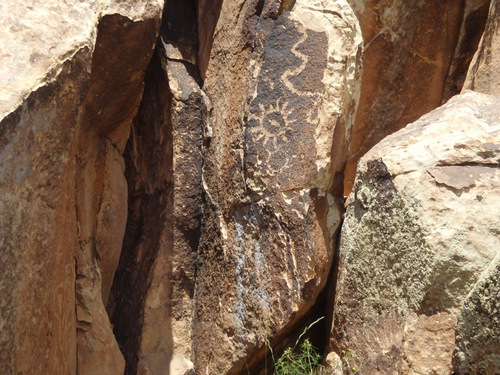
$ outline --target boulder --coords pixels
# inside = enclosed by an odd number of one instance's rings
[[[500,33],[499,29],[500,9],[500,2],[497,0],[491,0],[488,18],[483,36],[478,49],[470,66],[464,88],[477,91],[483,93],[494,95],[500,95]]]
[[[480,278],[500,248],[498,232],[500,205],[500,122],[500,98],[473,92],[453,97],[449,102],[380,142],[360,160],[353,193],[350,197],[342,230],[331,346],[338,354],[352,350],[361,359],[360,374],[424,374],[431,373],[446,374],[451,373],[457,318],[466,313],[463,303]]]
[[[346,1],[299,1],[293,2],[226,1],[222,3],[206,68],[203,89],[213,105],[204,128],[204,163],[202,176],[205,199],[194,292],[193,347],[195,370],[200,373],[220,374],[257,373],[263,362],[266,336],[274,342],[284,342],[283,337],[295,328],[314,303],[326,283],[334,252],[334,236],[339,225],[342,209],[341,172],[344,164],[359,93],[361,35],[356,18]]]
[[[6,2],[1,5],[0,33],[1,37],[0,141],[0,234],[2,251],[0,257],[0,328],[0,374],[36,373],[59,374],[123,373],[124,361],[113,334],[104,306],[121,250],[121,241],[125,227],[126,189],[121,155],[142,94],[143,77],[155,42],[163,5],[161,1],[117,1],[105,2],[92,0],[73,4],[55,1],[14,3]]]
[[[430,0],[414,2],[381,0],[349,0],[359,20],[364,39],[363,71],[360,103],[356,118],[349,158],[345,173],[345,188],[347,196],[352,188],[358,159],[386,136],[400,129],[441,104],[452,96],[460,92],[470,62],[475,52],[484,29],[488,11],[489,0],[443,1],[438,2]]]

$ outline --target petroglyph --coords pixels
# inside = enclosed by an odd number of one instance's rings
[[[270,35],[267,45],[264,50],[264,60],[257,88],[257,95],[251,102],[245,137],[245,160],[249,179],[253,190],[261,192],[264,187],[270,193],[299,188],[307,185],[316,172],[315,158],[316,154],[316,145],[315,132],[318,121],[318,105],[323,87],[322,81],[327,62],[328,39],[326,33],[308,30],[299,22],[282,15],[277,21]]]

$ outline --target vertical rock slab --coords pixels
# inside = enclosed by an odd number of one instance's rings
[[[482,37],[488,17],[488,11],[491,0],[465,0],[463,6],[462,17],[457,42],[444,84],[443,95],[442,93],[441,104],[445,103],[453,96],[459,93],[463,87],[471,62],[475,55]]]
[[[115,331],[127,358],[127,374],[187,374],[192,372],[191,331],[196,264],[196,254],[200,234],[202,199],[202,132],[208,101],[198,84],[195,64],[197,39],[195,2],[172,2],[167,3],[157,48],[147,74],[145,92],[126,152],[127,164],[127,178],[131,187],[128,230],[126,234],[121,263],[116,277],[110,305]],[[128,331],[133,326],[133,332]]]
[[[355,365],[362,374],[452,373],[452,355],[455,345],[456,319],[463,314],[463,303],[500,248],[498,229],[500,221],[500,148],[499,97],[470,92],[453,98],[446,104],[383,140],[361,159],[353,193],[350,198],[341,235],[339,269],[331,347],[341,354],[347,369],[353,366],[353,357],[357,358]]]
[[[92,1],[70,5],[57,2],[36,3],[29,1],[22,4],[2,4],[2,58],[0,105],[2,118],[0,128],[0,213],[2,246],[0,284],[2,299],[0,310],[2,333],[0,341],[0,370],[1,374],[22,373],[84,374],[93,373],[123,373],[123,358],[113,336],[102,298],[106,295],[101,289],[101,267],[105,276],[104,286],[108,288],[113,275],[125,223],[117,217],[126,205],[126,198],[121,154],[128,135],[128,127],[135,114],[142,92],[143,74],[149,60],[159,24],[162,4],[153,0],[138,4]]]
[[[358,81],[360,72],[361,38],[357,20],[346,2],[298,1],[293,4],[275,2],[234,1],[222,3],[203,88],[213,105],[204,133],[205,138],[203,180],[206,202],[203,208],[203,224],[195,289],[195,312],[193,324],[193,346],[196,371],[202,373],[235,374],[258,371],[259,361],[263,360],[264,336],[279,339],[305,315],[324,286],[331,266],[334,248],[333,240],[341,216],[341,182],[335,176],[343,170],[359,93]]]
[[[0,118],[0,287],[0,374],[36,373],[55,373],[76,374],[75,274],[74,254],[78,244],[76,234],[76,219],[74,211],[74,165],[71,149],[78,113],[77,109],[84,99],[87,90],[96,19],[95,2],[89,2],[88,6],[66,7],[50,2],[38,4],[29,1],[22,4],[2,3],[0,17],[1,69]]]
[[[471,64],[464,87],[464,89],[469,89],[480,92],[493,95],[500,95],[500,33],[499,29],[500,19],[500,3],[496,0],[491,0],[488,18],[484,33],[477,51]]]
[[[486,19],[489,0],[476,0],[458,1],[450,0],[437,2],[428,0],[415,2],[382,0],[370,0],[356,1],[349,1],[360,21],[364,42],[363,71],[361,95],[345,178],[346,196],[351,190],[355,175],[356,165],[360,157],[386,136],[414,121],[460,91],[467,69],[480,39]]]
[[[75,269],[74,254],[78,245],[76,234],[76,219],[74,209],[74,165],[70,149],[76,122],[77,110],[85,95],[90,57],[90,49],[83,47],[62,64],[55,77],[30,94],[23,104],[0,121],[0,248],[0,331],[0,373],[8,375],[23,373],[76,373]]]
[[[162,3],[154,1],[141,3],[110,3],[103,13],[99,24],[95,50],[92,62],[92,74],[88,93],[81,109],[77,136],[76,205],[78,225],[79,249],[76,254],[77,289],[78,353],[78,371],[82,373],[94,373],[123,374],[125,362],[112,333],[102,296],[106,297],[115,272],[121,248],[121,241],[116,242],[107,238],[123,234],[127,216],[118,216],[112,212],[123,212],[127,204],[125,178],[119,177],[123,172],[123,161],[120,160],[127,140],[130,126],[139,106],[143,90],[144,73],[151,57],[160,23]],[[116,221],[110,226],[109,219]],[[103,285],[102,275],[106,276]],[[81,317],[78,312],[85,312]],[[107,171],[110,167],[116,170]],[[109,51],[115,51],[110,56]]]

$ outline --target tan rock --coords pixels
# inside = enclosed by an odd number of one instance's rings
[[[123,374],[125,367],[125,361],[119,349],[111,328],[108,316],[102,303],[99,276],[94,281],[87,278],[78,279],[76,283],[77,309],[78,343],[77,359],[78,361],[77,374]]]
[[[491,0],[488,18],[485,30],[478,49],[470,66],[464,88],[492,95],[500,95],[500,35],[499,31],[500,3],[496,0]]]
[[[142,102],[131,129],[131,135],[124,155],[127,167],[128,197],[129,203],[127,225],[119,267],[116,273],[107,307],[118,342],[127,362],[126,372],[133,374],[154,374],[158,371],[167,371],[172,351],[171,310],[168,299],[171,288],[171,263],[164,260],[172,255],[173,230],[172,225],[172,200],[173,196],[172,183],[172,141],[169,108],[172,96],[168,88],[166,73],[163,69],[159,53],[155,52],[145,77],[146,84]],[[161,319],[155,320],[162,313]],[[153,350],[158,345],[158,352]]]
[[[112,279],[119,249],[120,234],[125,224],[125,216],[113,223],[106,222],[123,213],[126,205],[121,154],[142,93],[143,74],[150,57],[160,19],[162,3],[156,1],[134,2],[110,2],[90,1],[78,4],[49,1],[42,3],[27,1],[20,4],[2,3],[0,28],[1,46],[0,136],[0,236],[2,240],[1,267],[8,272],[0,273],[0,324],[2,331],[0,342],[0,374],[37,373],[58,374],[123,373],[123,360],[104,309],[98,260],[101,250],[106,289]]]
[[[491,375],[500,373],[500,319],[499,315],[500,307],[500,253],[498,253],[466,299],[460,313],[456,330],[456,347],[453,360],[455,372],[459,374],[480,374]]]
[[[188,72],[185,63],[167,59],[165,68],[169,79],[169,88],[173,96],[170,105],[170,114],[173,158],[170,167],[175,172],[169,183],[173,183],[172,206],[167,208],[165,225],[171,239],[160,247],[150,275],[151,285],[145,300],[143,329],[141,337],[140,362],[141,367],[148,370],[150,374],[164,374],[166,364],[155,359],[163,352],[169,356],[167,364],[171,375],[182,375],[193,369],[191,346],[191,323],[194,303],[193,298],[195,279],[196,252],[199,240],[202,196],[201,181],[202,156],[201,154],[203,113],[206,109],[206,98],[194,79]],[[166,341],[164,332],[169,332],[171,339]]]
[[[451,0],[437,2],[430,0],[417,2],[380,0],[349,1],[360,21],[365,47],[363,58],[363,71],[361,94],[345,177],[346,196],[351,191],[358,159],[385,137],[417,119],[460,91],[469,64],[476,49],[483,30],[487,14],[489,0],[470,0],[458,2]]]
[[[101,203],[97,217],[96,249],[99,259],[98,263],[102,278],[101,293],[103,304],[106,305],[116,270],[119,262],[126,225],[127,211],[127,182],[124,175],[125,167],[123,159],[120,152],[111,144],[110,140],[106,140],[103,183]]]
[[[448,103],[383,140],[360,160],[354,193],[348,206],[342,233],[332,346],[340,350],[354,350],[363,360],[363,374],[450,373],[454,341],[454,326],[465,299],[500,248],[500,239],[497,232],[500,208],[499,172],[500,150],[499,98],[472,92],[451,99]]]
[[[203,182],[206,200],[195,289],[195,313],[193,321],[193,346],[195,370],[200,373],[221,374],[257,373],[264,357],[264,335],[278,341],[307,313],[325,284],[333,255],[333,239],[341,216],[341,182],[333,177],[343,168],[359,92],[358,81],[360,72],[361,38],[357,22],[347,2],[298,1],[292,6],[286,2],[281,15],[279,2],[267,2],[261,7],[255,1],[231,1],[222,4],[203,87],[213,106],[205,131]]]
[[[410,313],[405,323],[404,330],[402,353],[404,357],[402,368],[402,373],[421,374],[434,374],[447,375],[452,373],[452,366],[450,360],[450,356],[454,349],[455,345],[455,326],[457,318],[456,315],[444,312],[430,315]]]
[[[324,369],[324,371],[325,375],[342,375],[343,373],[343,365],[340,357],[337,353],[333,352],[331,352],[326,355],[324,362],[325,362]]]

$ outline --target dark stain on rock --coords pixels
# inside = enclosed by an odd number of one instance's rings
[[[458,194],[475,186],[476,182],[481,176],[482,174],[491,172],[491,168],[483,166],[439,166],[437,167],[427,169],[427,172],[432,176],[438,186],[439,185],[444,186]]]
[[[250,177],[254,172],[262,175],[270,191],[293,189],[308,182],[316,170],[315,161],[315,136],[317,113],[314,109],[323,85],[322,80],[327,60],[326,56],[328,42],[326,33],[303,29],[298,22],[290,19],[285,14],[279,17],[270,33],[269,39],[264,51],[265,61],[262,67],[257,88],[257,95],[250,105],[250,113],[245,134],[245,160]]]

